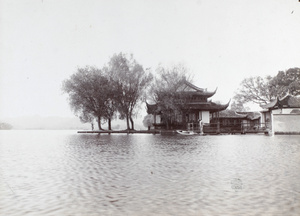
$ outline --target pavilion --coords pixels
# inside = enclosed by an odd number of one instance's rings
[[[153,115],[153,124],[155,128],[167,128],[167,120],[170,129],[192,129],[189,127],[196,127],[199,125],[199,121],[201,121],[205,124],[209,124],[211,119],[214,117],[218,117],[219,112],[226,109],[229,105],[230,101],[226,104],[215,103],[208,99],[216,93],[217,89],[214,91],[206,91],[208,89],[200,88],[187,81],[183,85],[180,92],[177,92],[185,99],[182,105],[180,110],[173,110],[171,111],[169,119],[165,119],[163,112],[164,112],[159,104],[149,104],[146,102],[147,109],[147,113]]]

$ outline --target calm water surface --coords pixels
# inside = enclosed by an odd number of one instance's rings
[[[232,135],[206,136],[184,136],[176,135],[170,136],[141,134],[131,135],[111,135],[77,134],[73,131],[0,131],[0,215],[113,215],[264,215],[300,215],[300,136]]]

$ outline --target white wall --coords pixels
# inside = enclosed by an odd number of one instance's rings
[[[161,116],[160,115],[156,115],[156,117],[155,122],[159,124],[160,122],[161,124]]]
[[[273,129],[275,133],[278,132],[282,132],[291,133],[295,132],[300,133],[300,115],[298,114],[274,114],[273,117]]]
[[[202,118],[201,118],[203,123],[210,123],[210,116],[209,111],[203,111],[201,112],[200,110],[199,115],[200,117],[202,114]]]

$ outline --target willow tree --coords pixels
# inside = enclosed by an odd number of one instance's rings
[[[113,115],[113,108],[111,108],[112,103],[113,99],[113,93],[109,81],[107,77],[102,70],[92,67],[88,67],[82,68],[78,68],[77,72],[68,79],[64,81],[62,89],[64,92],[69,94],[69,99],[70,105],[76,115],[83,119],[88,116],[91,121],[93,115],[97,120],[99,129],[101,129],[101,119],[107,119],[109,123],[109,129],[111,129],[110,121]]]
[[[106,69],[110,77],[110,82],[114,89],[114,99],[121,118],[126,118],[127,128],[129,130],[134,130],[134,122],[132,117],[134,115],[139,102],[143,99],[143,96],[153,77],[151,73],[149,73],[143,69],[142,65],[136,62],[132,55],[129,56],[123,53],[119,53],[114,55],[110,60]],[[131,124],[130,128],[129,120]]]

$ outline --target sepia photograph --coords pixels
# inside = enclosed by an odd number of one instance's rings
[[[0,215],[7,216],[228,216],[300,216],[300,0],[61,0],[0,0]]]

